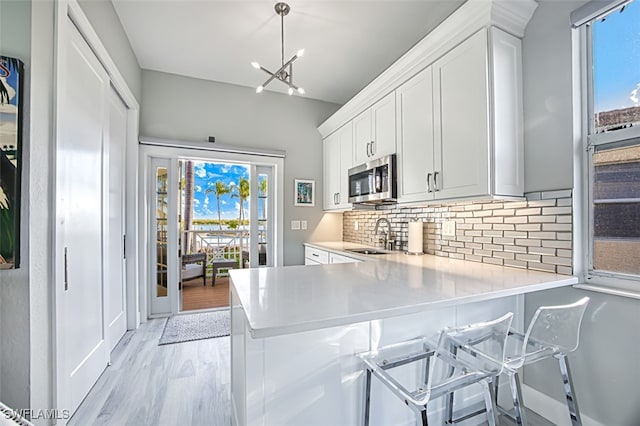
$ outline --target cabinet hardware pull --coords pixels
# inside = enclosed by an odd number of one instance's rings
[[[431,179],[432,173],[427,173],[427,185],[428,193],[432,193],[433,191],[431,187]]]
[[[312,256],[319,257],[319,255],[315,253],[312,253]]]
[[[370,147],[370,143],[369,141],[366,145],[366,156],[369,157],[370,157],[370,152],[369,154],[370,150],[369,151]]]
[[[371,156],[373,157],[375,154],[375,144],[374,146],[375,141],[371,141]]]
[[[441,190],[438,188],[437,177],[439,173],[440,172],[436,172],[438,171],[434,172],[434,192],[437,192]]]
[[[64,246],[64,290],[68,292],[69,287],[68,278],[68,248]]]
[[[340,193],[335,194],[337,195],[337,204],[339,205],[341,201],[341,197]]]

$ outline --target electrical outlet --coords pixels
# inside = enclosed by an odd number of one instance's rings
[[[305,220],[301,220],[301,230],[307,230],[307,221]]]
[[[356,220],[354,223],[354,230],[357,230],[355,231],[359,230],[359,222]]]
[[[453,220],[444,220],[442,224],[442,235],[445,236],[452,237],[456,235],[456,222]]]
[[[292,220],[291,223],[291,230],[300,230],[301,225],[300,220]]]

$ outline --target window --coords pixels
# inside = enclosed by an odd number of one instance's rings
[[[609,10],[594,17],[585,24],[587,46],[586,77],[588,112],[588,129],[587,144],[589,176],[588,186],[589,276],[608,276],[637,279],[640,274],[640,1],[609,2]]]

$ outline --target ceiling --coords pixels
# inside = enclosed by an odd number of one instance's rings
[[[338,0],[330,1],[302,0],[288,0],[292,10],[285,18],[285,61],[302,47],[306,53],[294,63],[294,83],[306,89],[306,97],[343,104],[358,92],[461,5],[465,0],[400,0],[386,1]],[[273,10],[276,1],[158,0],[113,0],[114,6],[142,68],[256,88],[269,76],[249,65],[254,60],[274,72],[280,65],[280,19]],[[264,89],[285,93],[288,87],[279,81],[273,81]]]

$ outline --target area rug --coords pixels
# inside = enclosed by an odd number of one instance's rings
[[[164,345],[206,339],[227,336],[230,334],[230,311],[227,309],[218,311],[191,314],[177,315],[171,316],[167,321],[162,335],[159,341],[158,345]]]

